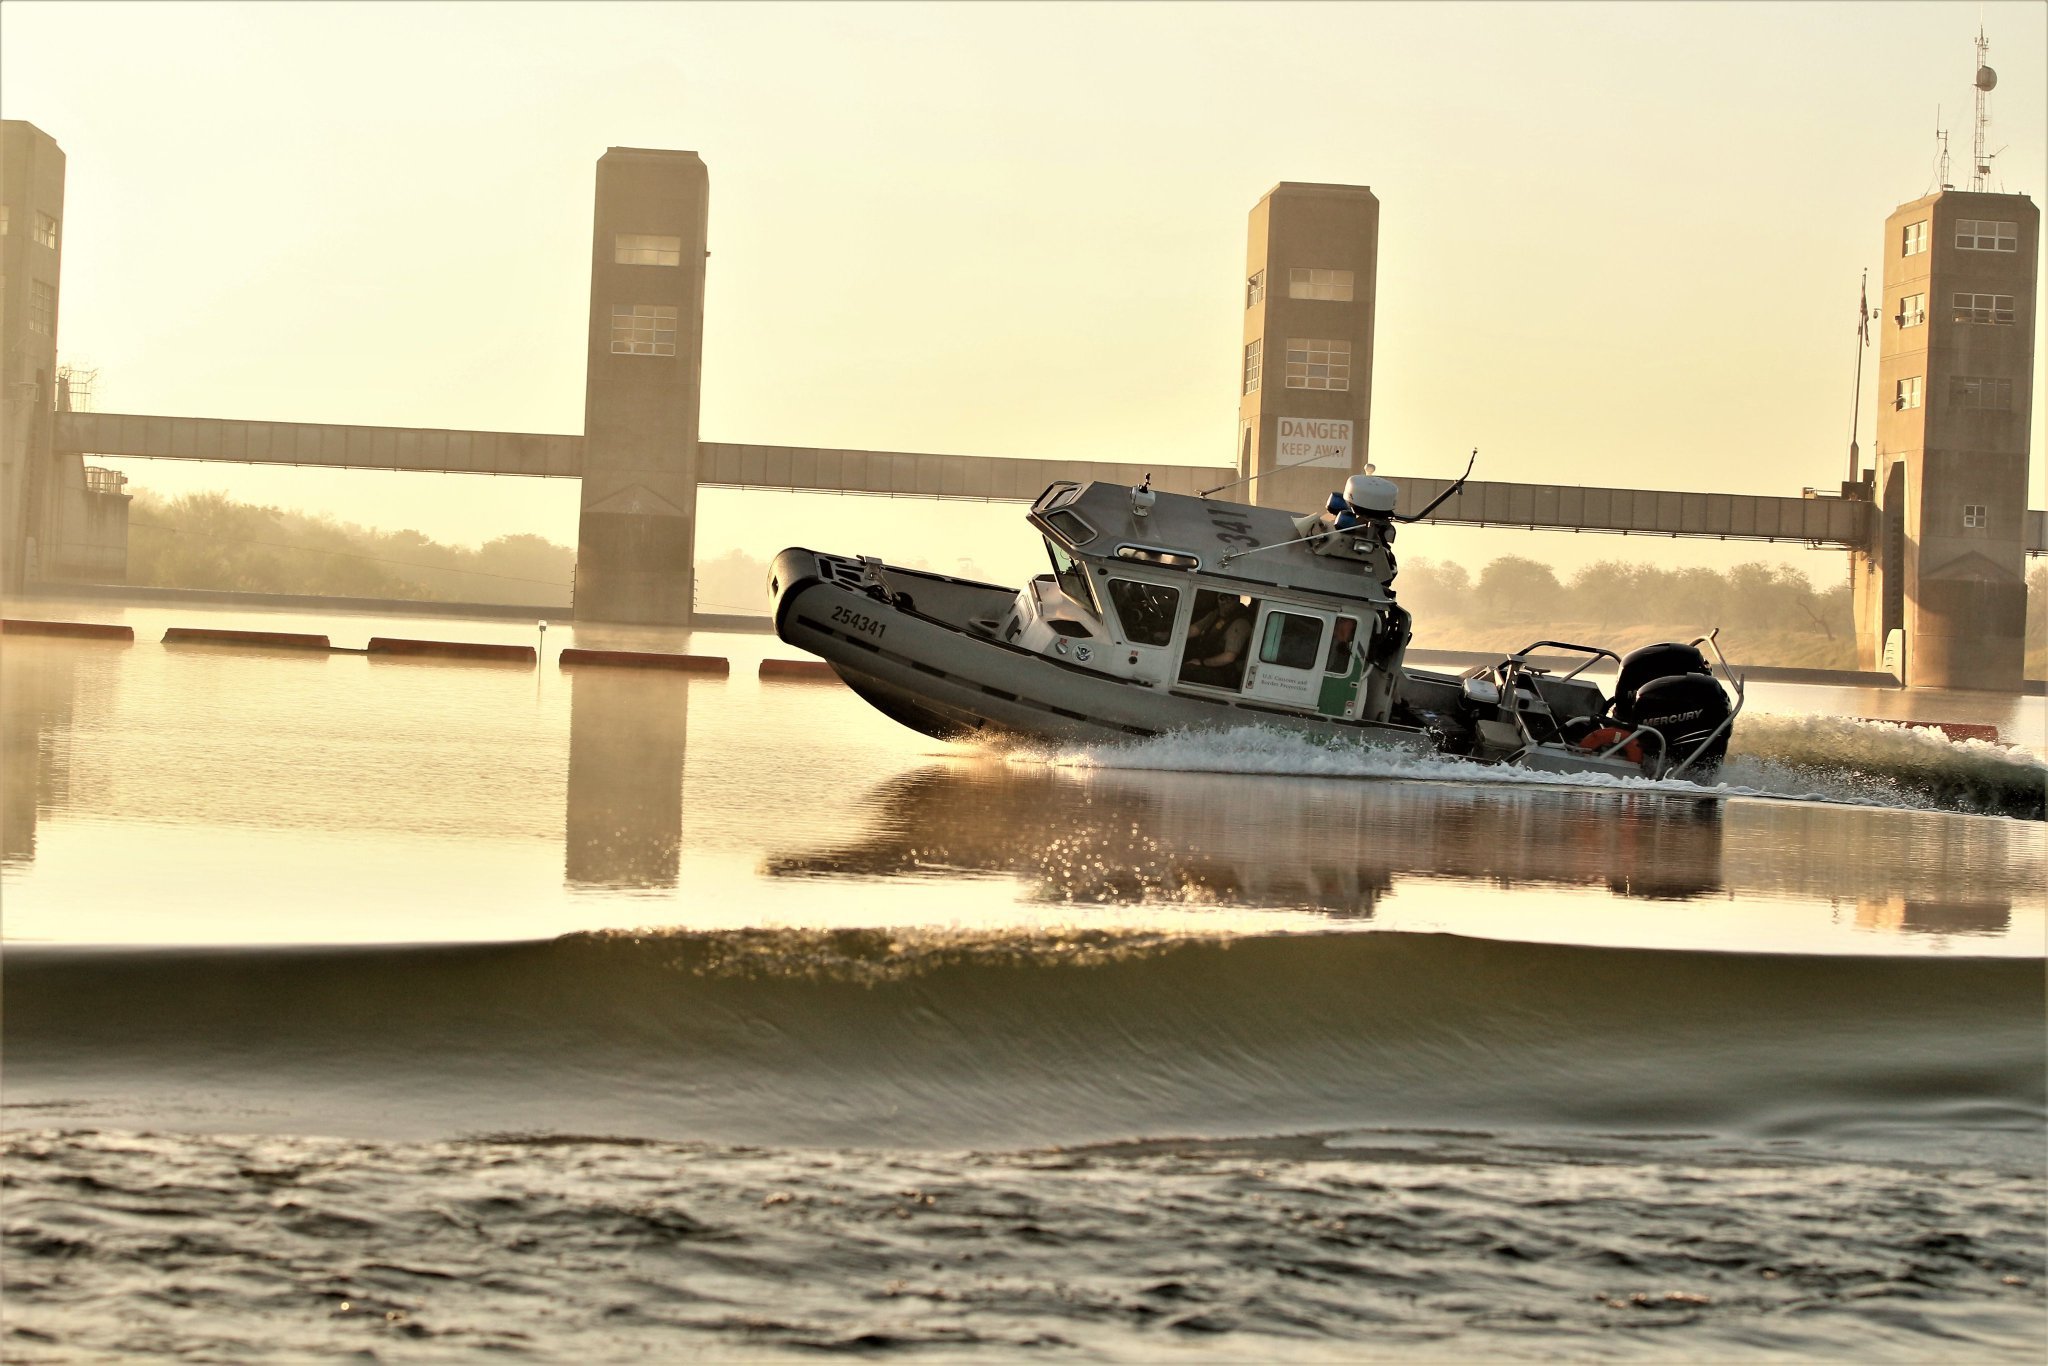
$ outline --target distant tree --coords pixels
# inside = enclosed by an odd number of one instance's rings
[[[1496,621],[1525,621],[1536,623],[1550,620],[1558,607],[1562,590],[1554,572],[1547,564],[1521,556],[1505,556],[1492,561],[1482,572],[1472,595],[1478,614]]]

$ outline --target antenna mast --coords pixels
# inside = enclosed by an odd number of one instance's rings
[[[1981,28],[1975,42],[1976,68],[1974,79],[1975,110],[1971,190],[1980,192],[1988,190],[1992,154],[1986,151],[1989,117],[1988,94],[1997,84],[1996,72],[1987,64],[1988,42]]]

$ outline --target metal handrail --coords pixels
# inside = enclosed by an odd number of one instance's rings
[[[1708,747],[1725,732],[1729,731],[1745,702],[1745,681],[1733,672],[1718,644],[1718,627],[1690,643],[1696,648],[1703,644],[1711,646],[1721,671],[1728,679],[1736,695],[1736,705],[1718,726],[1692,750],[1690,755],[1664,776],[1682,776]]]

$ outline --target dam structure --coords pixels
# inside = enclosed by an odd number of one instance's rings
[[[1151,481],[1161,491],[1227,496],[1308,511],[1368,462],[1380,202],[1368,187],[1281,181],[1255,204],[1248,223],[1238,427],[1229,460],[1181,466],[706,442],[698,431],[709,210],[709,172],[695,152],[611,147],[596,164],[583,431],[575,434],[431,429],[72,411],[57,359],[65,157],[52,137],[15,119],[0,127],[0,380],[0,592],[38,583],[120,582],[126,569],[127,501],[121,474],[88,463],[96,456],[580,479],[575,615],[579,620],[690,626],[698,491],[702,486],[1026,502],[1055,479]],[[1889,666],[1909,686],[2018,689],[2025,608],[2024,557],[2048,550],[2048,513],[2026,510],[2039,212],[2025,196],[1947,191],[1902,207],[1886,225],[1888,240],[1917,212],[1936,247],[1886,273],[1887,300],[1919,293],[1946,321],[1887,336],[1879,387],[1897,399],[1915,363],[1921,401],[1880,419],[1874,463],[1830,490],[1781,495],[1471,481],[1433,516],[1466,525],[1780,542],[1844,549],[1852,556],[1860,666]],[[1401,477],[1401,514],[1413,514],[1449,488],[1451,480]]]

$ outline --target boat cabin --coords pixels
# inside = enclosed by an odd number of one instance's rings
[[[1282,511],[1107,484],[1051,484],[1033,505],[1028,518],[1045,538],[1051,569],[1024,586],[1004,620],[982,624],[1019,648],[1164,690],[1342,720],[1385,721],[1392,706],[1409,615],[1393,601],[1391,537],[1368,525],[1335,530],[1332,523],[1297,519]]]

